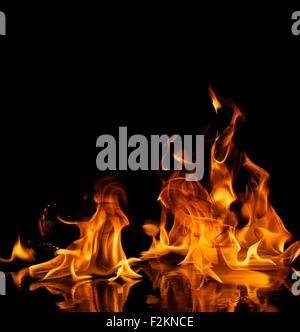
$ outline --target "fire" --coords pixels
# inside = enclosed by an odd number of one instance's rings
[[[231,102],[219,99],[210,86],[209,91],[213,106],[218,116],[222,110],[223,105],[232,110],[232,115],[228,125],[217,133],[211,145],[208,176],[202,181],[187,181],[183,172],[177,169],[163,184],[158,199],[161,205],[161,216],[159,221],[147,220],[143,226],[144,233],[152,237],[152,243],[149,249],[141,254],[141,258],[127,258],[121,243],[122,229],[130,223],[124,211],[127,201],[124,188],[114,177],[104,177],[95,184],[94,200],[96,207],[92,217],[82,220],[70,221],[57,217],[63,223],[78,226],[80,237],[64,249],[57,250],[55,258],[29,267],[11,275],[16,285],[21,287],[22,281],[27,275],[36,280],[29,285],[31,291],[44,286],[53,294],[62,294],[64,300],[58,303],[60,310],[77,311],[122,311],[131,288],[141,276],[136,272],[143,271],[152,283],[153,290],[159,290],[159,295],[148,294],[145,302],[166,311],[235,311],[238,301],[248,301],[254,311],[273,311],[277,309],[267,302],[268,290],[276,289],[284,283],[288,274],[288,267],[300,254],[300,240],[287,246],[292,237],[268,199],[269,193],[268,183],[269,175],[265,170],[254,163],[233,141],[239,121],[245,118],[239,108]],[[10,259],[0,259],[0,263],[8,263],[20,259],[31,262],[34,258],[34,250],[24,247],[18,237]],[[248,180],[244,188],[236,185],[237,179],[241,172]],[[46,218],[42,217],[39,226],[42,234],[48,227]],[[146,261],[134,271],[132,266],[141,261]],[[183,158],[186,154],[174,155],[174,159]],[[121,284],[115,280],[122,278]],[[186,161],[192,160],[192,155]]]
[[[222,106],[216,95],[211,86],[209,86],[209,92],[212,102],[214,108],[216,113],[218,113],[218,111]]]
[[[31,262],[35,261],[35,255],[34,250],[23,245],[21,242],[20,236],[18,234],[16,242],[13,248],[11,256],[9,259],[5,259],[0,257],[0,263],[10,263],[16,260],[21,260]]]
[[[127,205],[124,189],[118,182],[111,178],[105,178],[95,184],[95,189],[94,200],[96,204],[96,211],[90,219],[79,221],[67,221],[59,218],[63,223],[76,225],[80,231],[80,235],[79,239],[73,242],[65,249],[59,249],[56,253],[56,257],[49,261],[29,267],[29,273],[31,277],[45,280],[50,279],[55,279],[70,276],[76,281],[81,281],[90,278],[95,275],[100,276],[111,276],[110,281],[120,277],[124,279],[139,278],[140,276],[131,269],[130,264],[134,263],[139,260],[134,258],[127,259],[121,243],[121,230],[130,223],[129,222],[120,205]]]
[[[161,221],[159,225],[150,222],[144,225],[145,232],[153,238],[151,247],[141,255],[145,259],[158,258],[172,252],[181,255],[180,266],[191,264],[201,273],[219,282],[226,283],[229,271],[238,271],[273,270],[291,263],[300,253],[300,241],[296,242],[285,250],[285,243],[291,239],[291,235],[286,229],[268,199],[268,181],[269,175],[265,170],[258,166],[243,152],[239,152],[233,141],[238,121],[244,117],[239,108],[231,102],[226,103],[232,110],[232,116],[229,125],[215,136],[211,149],[208,185],[198,182],[187,182],[178,172],[173,174],[164,184],[159,197],[162,207]],[[237,174],[240,169],[247,172],[249,180],[244,192],[236,192],[234,185]],[[217,112],[223,107],[211,88],[209,90],[214,108]],[[172,215],[172,226],[169,231],[166,224]],[[262,282],[267,280],[263,274],[257,274],[255,278],[261,278]],[[234,201],[242,207],[236,210],[233,206]]]

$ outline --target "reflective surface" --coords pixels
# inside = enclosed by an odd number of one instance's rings
[[[300,298],[292,295],[290,291],[291,285],[290,276],[292,271],[288,269],[269,271],[242,271],[222,270],[223,284],[204,277],[190,265],[175,266],[163,260],[153,260],[137,268],[138,272],[144,276],[143,280],[129,281],[110,281],[102,279],[89,279],[76,282],[69,278],[43,281],[23,282],[21,286],[21,293],[33,294],[46,289],[57,310],[75,312],[87,312],[158,311],[179,312],[216,312],[221,311],[230,312],[239,311],[262,312],[274,312],[279,311],[291,301],[297,301],[299,306]],[[22,276],[18,273],[13,275],[15,283]]]

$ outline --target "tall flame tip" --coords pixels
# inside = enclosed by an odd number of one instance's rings
[[[218,113],[218,111],[222,106],[222,105],[218,99],[215,92],[214,91],[211,85],[210,84],[208,88],[210,99],[211,97],[212,103],[212,104],[216,113]]]

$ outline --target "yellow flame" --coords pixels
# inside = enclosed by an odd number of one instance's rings
[[[149,249],[141,254],[141,258],[148,261],[152,269],[143,268],[153,284],[153,289],[160,288],[160,297],[149,295],[145,301],[153,305],[160,303],[162,309],[167,310],[171,298],[178,311],[216,311],[220,310],[234,311],[241,296],[241,286],[247,289],[248,299],[257,306],[259,311],[272,311],[276,309],[265,302],[261,304],[258,290],[273,287],[274,279],[279,285],[284,277],[281,272],[300,255],[300,240],[287,247],[286,243],[291,240],[291,235],[269,201],[268,173],[256,164],[235,146],[234,139],[238,121],[244,117],[239,108],[231,102],[224,102],[232,111],[232,117],[227,126],[217,133],[211,147],[209,163],[209,176],[205,182],[186,181],[181,172],[175,172],[163,184],[158,200],[161,204],[161,216],[159,221],[147,220],[143,226],[145,233],[152,237],[152,243]],[[96,183],[94,199],[97,208],[93,216],[87,220],[77,221],[68,221],[58,218],[61,222],[78,226],[80,233],[79,239],[73,242],[65,249],[59,249],[52,260],[32,266],[12,276],[16,283],[20,284],[24,276],[29,275],[34,278],[43,280],[32,285],[32,289],[45,285],[52,293],[59,292],[65,294],[65,301],[59,304],[62,310],[73,310],[78,302],[89,311],[99,311],[100,301],[80,303],[80,296],[96,298],[91,277],[96,276],[103,276],[116,286],[112,289],[112,304],[107,297],[105,304],[112,312],[122,310],[130,288],[136,281],[131,280],[142,277],[131,267],[141,260],[137,258],[127,258],[121,243],[121,231],[130,223],[123,210],[127,203],[124,188],[113,178],[106,177]],[[10,259],[0,259],[0,262],[10,262],[16,259],[33,260],[33,251],[23,246],[18,238]],[[235,188],[235,179],[240,170],[248,174],[248,183],[244,189],[237,192]],[[177,267],[163,261],[168,253],[175,253],[180,259]],[[209,91],[216,114],[222,105],[210,86]],[[189,290],[192,301],[187,302],[187,297],[182,296],[182,288]],[[124,287],[114,283],[119,277],[125,282]],[[70,276],[71,284],[58,279]],[[234,208],[233,203],[238,203],[238,208]]]
[[[139,278],[140,276],[131,269],[130,264],[136,263],[137,259],[127,259],[121,243],[121,230],[130,223],[129,222],[121,207],[121,204],[126,204],[126,197],[123,187],[116,181],[112,178],[104,178],[96,184],[94,199],[97,205],[95,214],[88,220],[84,221],[66,221],[60,218],[63,223],[76,225],[80,231],[80,235],[79,239],[73,242],[65,249],[61,249],[56,252],[56,257],[47,262],[35,265],[29,268],[30,275],[34,278],[46,280],[71,276],[73,280],[79,281],[91,278],[94,275],[111,277],[111,281],[119,277],[126,280],[132,278]]]
[[[18,234],[16,242],[13,248],[11,256],[9,259],[0,258],[0,263],[10,263],[16,260],[21,260],[31,262],[35,261],[35,254],[34,250],[23,245],[21,242],[20,236]]]
[[[222,106],[217,97],[211,86],[209,86],[209,94],[212,101],[212,103],[216,113],[218,113],[218,111]]]
[[[191,264],[204,275],[223,283],[227,281],[226,275],[228,270],[235,271],[273,270],[291,263],[300,253],[300,241],[296,242],[284,251],[285,243],[291,238],[291,234],[287,231],[268,199],[269,190],[267,185],[269,174],[250,160],[246,153],[240,153],[233,142],[238,120],[244,118],[239,108],[231,102],[227,102],[227,106],[231,107],[232,115],[229,125],[217,134],[211,148],[209,182],[205,185],[199,182],[188,182],[176,172],[163,185],[159,198],[162,208],[159,232],[153,231],[158,228],[157,223],[144,225],[144,229],[148,235],[152,236],[152,246],[142,254],[143,259],[159,258],[171,252],[181,255],[181,265]],[[249,183],[244,192],[235,192],[234,188],[235,172],[242,168],[249,174]],[[216,112],[221,106],[216,95],[210,86],[209,90]],[[172,215],[173,223],[170,230],[166,230],[166,219]],[[231,208],[233,202],[238,202],[241,207],[238,211]],[[266,284],[269,279],[264,279]]]

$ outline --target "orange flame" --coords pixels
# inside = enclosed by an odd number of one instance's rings
[[[238,157],[238,150],[232,141],[238,120],[244,116],[238,107],[232,103],[228,102],[233,111],[229,125],[217,135],[211,149],[209,184],[205,187],[201,182],[188,182],[177,173],[173,174],[163,186],[159,199],[162,205],[162,214],[159,226],[148,224],[144,226],[144,230],[153,238],[152,244],[148,251],[141,253],[144,259],[158,258],[172,252],[183,256],[180,264],[191,264],[202,273],[220,282],[226,282],[226,273],[231,270],[272,270],[290,263],[300,254],[300,241],[294,243],[288,249],[284,250],[286,241],[290,240],[291,235],[284,226],[282,221],[273,208],[268,199],[268,188],[267,183],[269,176],[267,172],[252,162],[246,154],[242,153]],[[249,174],[249,182],[244,193],[236,193],[234,189],[235,172],[243,167]],[[222,107],[211,87],[209,90],[216,112]],[[240,211],[235,211],[232,207],[232,202],[238,202],[242,205]],[[171,214],[173,221],[171,229],[167,231],[167,222]],[[246,221],[246,226],[241,225],[241,221]],[[258,275],[261,279],[265,280],[263,275]]]
[[[208,91],[209,89],[209,94],[212,101],[212,103],[216,113],[218,113],[218,111],[222,106],[217,97],[211,86],[209,86]]]
[[[90,219],[79,221],[68,221],[58,218],[62,223],[75,225],[79,228],[80,236],[65,249],[57,250],[56,257],[49,261],[31,266],[12,275],[16,285],[20,286],[24,277],[29,275],[36,279],[42,279],[31,284],[30,291],[44,286],[53,294],[62,294],[64,300],[57,304],[61,310],[76,311],[122,311],[130,289],[141,276],[132,269],[132,265],[142,260],[149,260],[141,269],[146,273],[152,284],[154,290],[159,289],[160,296],[149,294],[146,298],[147,303],[154,306],[159,305],[161,310],[192,311],[234,311],[246,288],[247,297],[255,311],[273,311],[277,309],[267,302],[266,291],[281,286],[288,273],[285,267],[293,262],[300,254],[300,240],[286,247],[286,243],[291,240],[291,236],[269,201],[268,173],[256,164],[234,144],[234,137],[239,119],[245,118],[239,108],[231,102],[225,102],[232,110],[232,116],[228,126],[217,134],[211,147],[208,179],[202,182],[186,181],[179,171],[175,171],[163,185],[158,199],[162,207],[160,221],[147,220],[143,226],[144,232],[153,238],[149,249],[141,254],[141,259],[133,258],[127,259],[121,243],[121,231],[129,222],[123,209],[127,204],[124,188],[114,178],[106,177],[96,183],[94,198],[97,210]],[[34,256],[33,250],[22,246],[19,236],[10,259],[0,259],[0,262],[9,263],[16,259],[32,261]],[[237,191],[235,185],[236,177],[241,170],[248,175],[248,183],[243,191]],[[218,115],[223,106],[210,86],[209,91],[215,111]],[[86,280],[96,275],[110,278],[99,297],[98,290],[103,280]],[[164,257],[171,253],[175,254],[178,265],[171,264],[172,256]],[[42,218],[39,223],[44,232],[46,219]],[[125,282],[120,285],[114,281],[121,277]]]
[[[18,234],[16,242],[13,248],[11,256],[9,259],[5,259],[0,257],[0,263],[10,263],[16,260],[21,260],[31,262],[35,261],[35,255],[34,250],[23,245],[21,242],[20,236]]]
[[[121,204],[126,204],[126,197],[123,187],[116,181],[111,178],[105,178],[96,183],[95,190],[94,200],[97,204],[96,211],[90,219],[83,221],[66,221],[60,218],[63,223],[76,225],[80,231],[80,237],[66,248],[57,250],[55,258],[47,262],[29,267],[29,272],[32,277],[45,280],[72,276],[73,279],[78,281],[90,278],[94,275],[103,276],[116,275],[110,278],[111,281],[119,277],[126,279],[141,277],[131,269],[130,264],[139,260],[135,258],[127,259],[121,244],[121,230],[130,223],[121,208]]]

